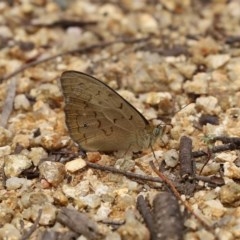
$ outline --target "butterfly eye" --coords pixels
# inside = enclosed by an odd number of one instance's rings
[[[162,130],[162,126],[160,125],[157,126],[157,127],[153,129],[153,136],[156,138],[157,137],[161,134]]]

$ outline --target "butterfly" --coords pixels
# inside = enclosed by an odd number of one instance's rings
[[[111,88],[101,81],[91,76],[81,72],[73,71],[66,71],[62,73],[60,81],[65,101],[65,112],[66,124],[70,135],[74,142],[76,142],[82,150],[89,151],[111,152],[116,151],[130,151],[135,152],[151,146],[162,131],[160,126],[154,127],[148,121],[138,110]]]

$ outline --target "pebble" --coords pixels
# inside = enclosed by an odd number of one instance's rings
[[[11,152],[11,147],[8,145],[0,147],[0,158],[4,156],[9,155]]]
[[[66,171],[71,172],[69,173],[73,173],[85,167],[86,165],[86,164],[85,160],[81,158],[76,158],[78,159],[75,159],[66,163],[65,167]]]
[[[224,176],[225,176],[232,179],[240,179],[240,168],[235,165],[235,163],[231,162],[228,162],[224,163]]]
[[[31,105],[30,104],[30,103],[25,94],[19,94],[18,96],[17,94],[14,100],[14,106],[15,110],[29,110]]]
[[[126,193],[124,193],[120,194],[119,196],[117,196],[116,200],[115,200],[118,207],[118,208],[123,209],[128,209],[126,208],[133,206],[131,207],[135,206],[135,200],[134,196]]]
[[[12,135],[11,131],[8,130],[0,126],[0,146],[3,146],[8,145],[12,137]]]
[[[223,216],[226,211],[226,209],[222,204],[220,200],[216,199],[211,199],[213,200],[208,200],[203,202],[204,208],[203,206],[202,212],[203,212],[205,216],[211,216],[213,218],[219,218]]]
[[[21,235],[20,232],[14,225],[8,223],[6,224],[2,227],[0,229],[0,239],[13,240],[17,240],[21,239]]]
[[[0,36],[4,38],[9,39],[14,37],[13,34],[13,33],[9,27],[4,25],[0,26]]]
[[[206,61],[206,63],[209,68],[216,69],[223,66],[225,64],[230,60],[230,55],[228,54],[213,54],[215,55],[211,55],[207,56]]]
[[[232,233],[227,229],[219,229],[219,231],[217,233],[217,239],[222,240],[233,240],[235,239],[233,235],[233,233]]]
[[[216,98],[212,96],[207,96],[209,97],[200,97],[196,99],[196,108],[203,111],[204,113],[212,115],[219,115],[221,111],[221,109],[219,105],[218,106],[218,102],[217,98]]]
[[[105,240],[122,240],[122,239],[119,233],[115,232],[110,232],[106,235]]]
[[[223,186],[222,186],[219,192],[219,197],[222,204],[227,204],[233,206],[234,206],[236,202],[237,206],[239,205],[240,197],[240,185],[234,182],[230,182]]]
[[[214,240],[216,239],[214,235],[210,232],[206,231],[208,230],[203,229],[198,231],[197,230],[196,235],[197,239],[202,240],[207,240],[205,239],[210,240]]]
[[[1,226],[2,226],[7,223],[10,223],[12,220],[14,216],[14,211],[11,209],[9,209],[9,206],[3,206],[3,204],[1,204],[0,209],[0,220]]]
[[[70,186],[68,184],[64,184],[62,188],[63,193],[68,197],[71,198],[75,199],[76,197],[76,187]]]
[[[5,161],[4,170],[6,177],[16,177],[20,175],[23,171],[31,167],[32,165],[32,164],[31,160],[26,157],[26,156],[19,154],[15,155],[8,155],[4,157],[4,163]]]
[[[18,189],[22,187],[26,188],[31,186],[32,182],[31,181],[24,178],[13,177],[6,179],[6,188],[9,190],[14,190]]]
[[[31,192],[27,193],[26,191],[26,193],[22,195],[20,203],[24,208],[28,208],[34,205],[43,205],[47,202],[53,202],[53,199],[49,196],[41,192]]]
[[[126,213],[126,220],[125,224],[119,227],[117,231],[120,235],[122,240],[150,240],[150,234],[148,230],[145,226],[145,225],[139,222],[136,218],[136,216],[133,210],[127,210]]]
[[[94,216],[94,218],[97,222],[98,221],[106,220],[111,212],[112,212],[112,207],[110,203],[101,203],[100,207],[98,208],[97,212]]]
[[[141,101],[141,99],[148,104],[154,105],[163,104],[163,103],[169,106],[171,101],[172,101],[172,95],[168,92],[149,92],[151,93],[141,94],[140,99]]]
[[[75,187],[75,195],[78,196],[85,196],[90,193],[90,190],[91,186],[89,180],[83,180],[79,182]]]
[[[92,208],[96,208],[100,206],[101,202],[101,201],[100,197],[95,194],[89,194],[85,196],[82,196],[79,198],[80,202],[79,201],[80,205],[91,208],[92,210]]]
[[[125,171],[130,171],[134,169],[135,165],[135,161],[129,159],[123,158],[119,159],[118,159],[115,164],[115,167],[118,169]]]
[[[183,85],[184,90],[189,93],[202,94],[206,94],[208,91],[209,80],[211,79],[210,75],[207,73],[199,73],[194,76],[192,81],[186,81]]]
[[[141,31],[144,33],[152,33],[156,32],[158,28],[158,24],[154,17],[148,14],[144,13],[143,13],[138,16],[138,22],[140,30]]]
[[[65,176],[65,166],[61,163],[57,162],[45,161],[39,166],[39,170],[42,177],[43,177],[50,183],[54,186],[58,186],[63,180]]]
[[[215,161],[224,163],[225,162],[231,162],[233,163],[238,157],[236,153],[234,152],[223,152],[221,153],[216,153],[215,156]]]
[[[62,206],[66,206],[68,203],[68,199],[62,191],[58,190],[56,191],[55,191],[53,195],[54,200],[54,204],[55,203],[58,205]]]
[[[24,209],[22,214],[25,219],[33,221],[36,221],[37,218],[39,213],[39,210],[42,209],[42,213],[39,222],[40,225],[48,226],[53,224],[55,222],[57,210],[55,206],[49,203],[45,203],[44,205],[34,205],[26,209]]]
[[[41,160],[42,160],[48,157],[48,153],[43,149],[45,148],[39,147],[35,147],[31,148],[31,149],[28,155],[28,156],[32,161],[34,165],[34,166],[38,166]]]
[[[178,152],[174,149],[170,149],[172,150],[169,150],[163,153],[163,158],[167,166],[172,168],[176,166],[178,163]]]

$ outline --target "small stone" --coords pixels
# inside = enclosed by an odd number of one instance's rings
[[[11,148],[8,144],[7,146],[4,146],[0,147],[0,158],[4,156],[9,155],[11,152]]]
[[[211,161],[206,165],[203,164],[204,163],[196,163],[196,168],[200,171],[202,168],[202,175],[207,176],[217,174],[220,170],[220,163],[214,162],[216,161]],[[203,166],[203,165],[204,165],[204,169]]]
[[[144,33],[155,33],[158,29],[158,24],[155,18],[149,14],[143,13],[138,16],[138,22],[140,30],[141,31]]]
[[[135,181],[133,181],[127,178],[124,178],[123,181],[123,187],[124,187],[126,186],[129,191],[138,191],[139,189],[139,184]]]
[[[45,194],[40,192],[29,192],[31,193],[26,193],[22,195],[21,202],[21,203],[24,208],[28,208],[34,205],[43,205],[47,202],[53,202],[53,200]]]
[[[45,203],[44,205],[34,205],[28,208],[29,209],[24,209],[22,214],[24,218],[35,222],[39,214],[39,210],[42,209],[42,213],[39,222],[40,225],[48,226],[53,224],[55,222],[57,210],[55,206],[49,203]]]
[[[186,81],[183,86],[184,90],[189,93],[202,94],[206,94],[208,91],[209,84],[209,80],[211,79],[210,75],[206,73],[199,73],[194,76],[192,81]]]
[[[164,153],[163,154],[163,159],[164,159],[167,166],[170,167],[174,168],[178,163],[178,152],[174,149],[170,149],[172,150],[169,150]]]
[[[14,108],[17,110],[21,109],[22,110],[29,110],[31,105],[30,104],[29,100],[26,98],[25,94],[20,94],[16,96],[14,100]]]
[[[219,229],[217,233],[217,239],[222,240],[233,240],[235,239],[232,232],[231,232],[227,229]]]
[[[50,183],[54,186],[58,186],[63,180],[65,176],[65,166],[61,163],[57,162],[45,161],[39,166],[40,174]]]
[[[111,204],[109,203],[101,203],[101,205],[98,209],[97,212],[94,217],[95,220],[98,221],[106,220],[111,212],[112,211],[111,206]]]
[[[211,55],[207,56],[206,61],[206,63],[209,68],[216,69],[223,66],[225,64],[230,60],[230,55],[228,54],[214,54],[216,55]]]
[[[133,170],[135,166],[135,162],[132,160],[124,158],[120,158],[122,159],[118,159],[115,164],[115,166],[118,170],[119,169],[126,171],[130,171]]]
[[[135,206],[135,200],[133,196],[129,194],[125,193],[120,194],[118,197],[117,195],[116,203],[118,207],[119,208],[123,210],[129,208],[127,207],[133,206],[131,207]]]
[[[182,62],[178,63],[174,64],[174,65],[183,76],[187,79],[192,79],[195,72],[196,72],[197,66],[195,64],[188,62]]]
[[[227,162],[231,162],[233,163],[238,157],[236,153],[234,152],[223,152],[221,153],[216,153],[215,156],[215,161],[218,162],[223,162],[221,163]]]
[[[108,186],[101,183],[97,184],[94,188],[95,195],[96,193],[99,197],[100,196],[104,195],[110,192],[109,188]]]
[[[14,216],[14,211],[12,209],[8,209],[10,208],[6,206],[0,206],[0,220],[1,226],[2,226],[7,223],[10,223],[12,220]]]
[[[30,139],[29,135],[23,134],[19,133],[21,134],[16,134],[13,139],[12,142],[13,146],[15,146],[16,147],[19,143],[22,147],[27,148],[30,146]]]
[[[87,159],[91,162],[98,162],[101,158],[101,154],[98,152],[87,152]]]
[[[8,223],[6,224],[2,227],[0,229],[0,239],[6,239],[17,240],[21,239],[21,236],[20,231],[13,225]]]
[[[63,193],[68,197],[75,199],[76,197],[76,188],[68,185],[69,184],[64,184],[62,188]]]
[[[12,133],[8,130],[0,126],[0,146],[3,146],[8,145],[8,144],[10,141],[12,137]]]
[[[200,230],[196,232],[197,238],[197,239],[202,240],[206,239],[209,240],[215,240],[216,238],[212,233],[207,231],[208,230],[203,229],[201,230]]]
[[[81,180],[83,181],[79,181],[81,182],[75,186],[75,195],[78,196],[85,196],[89,194],[90,192],[91,186],[89,180]]]
[[[42,135],[41,138],[40,144],[45,148],[51,150],[55,149],[59,149],[65,147],[69,141],[69,138],[67,137],[62,137],[62,135],[58,133],[47,133],[46,135]]]
[[[5,161],[4,169],[5,175],[8,177],[16,177],[20,175],[23,171],[31,167],[32,165],[32,161],[25,156],[20,154],[17,155],[8,155],[4,157],[4,163]]]
[[[47,180],[43,179],[41,179],[40,184],[41,182],[41,186],[43,189],[47,189],[52,187],[52,186]]]
[[[100,197],[95,194],[88,194],[88,195],[81,197],[80,198],[81,204],[83,204],[83,206],[86,206],[90,208],[96,208],[100,206],[101,202]]]
[[[196,103],[196,108],[203,111],[204,113],[212,115],[217,115],[221,112],[221,108],[218,104],[218,99],[212,96],[207,96],[209,97],[201,97],[197,98]]]
[[[24,178],[13,177],[6,179],[6,188],[9,190],[15,190],[20,188],[23,187],[27,188],[27,187],[31,186],[31,181]]]
[[[78,159],[75,159],[66,163],[65,167],[66,171],[69,171],[67,172],[73,173],[85,167],[86,166],[86,162],[85,160],[81,158],[76,158]]]
[[[117,232],[118,232],[123,240],[148,240],[150,239],[150,235],[148,229],[136,219],[136,217],[133,211],[131,210],[127,210],[126,215],[126,220],[125,224],[118,228]]]
[[[68,199],[64,194],[62,191],[56,190],[58,191],[54,192],[53,196],[54,200],[55,203],[62,206],[66,206],[68,203]]]
[[[156,105],[164,101],[171,101],[172,99],[172,97],[170,93],[166,92],[149,92],[151,93],[142,94],[140,99],[143,98],[143,100],[147,103],[152,105]],[[144,99],[143,97],[144,95]]]
[[[229,204],[233,206],[234,206],[236,203],[238,207],[239,206],[240,196],[240,185],[234,182],[230,182],[223,186],[222,186],[219,192],[219,196],[220,200],[223,204]]]
[[[204,215],[213,217],[214,218],[219,218],[223,216],[226,211],[226,209],[218,199],[211,199],[213,200],[208,200],[203,203],[204,205],[203,209],[202,210],[204,214]]]
[[[122,240],[121,235],[120,237],[119,233],[115,232],[110,232],[106,235],[105,240]]]
[[[228,162],[224,163],[224,176],[225,176],[232,179],[240,179],[240,168],[235,165],[235,163],[231,162]]]
[[[1,26],[0,27],[0,36],[4,38],[9,39],[14,37],[13,34],[12,29],[11,31],[10,27],[3,25]]]
[[[34,165],[34,166],[38,166],[41,160],[43,160],[43,159],[48,157],[48,153],[41,147],[34,147],[33,149],[32,147],[28,155],[28,156],[32,161]]]

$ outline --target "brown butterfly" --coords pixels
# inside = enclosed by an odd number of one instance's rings
[[[61,77],[61,84],[65,101],[65,106],[66,122],[71,138],[79,145],[81,149],[88,151],[98,151],[109,152],[122,150],[126,151],[137,151],[152,146],[156,139],[162,132],[160,126],[156,127],[152,126],[139,111],[135,108],[115,91],[99,80],[87,74],[75,71],[65,71]]]

